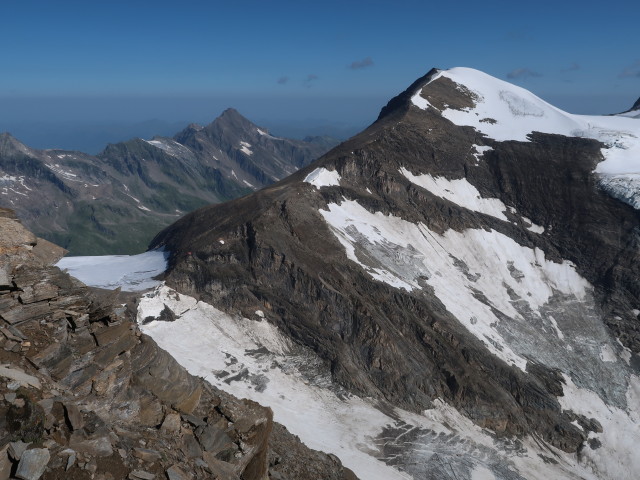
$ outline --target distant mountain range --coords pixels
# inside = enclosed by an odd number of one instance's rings
[[[76,151],[32,149],[6,133],[0,135],[0,205],[14,209],[25,224],[38,235],[68,249],[71,255],[126,254],[144,251],[152,237],[162,228],[186,213],[204,205],[233,199],[282,179],[320,156],[338,142],[330,137],[309,137],[302,141],[271,136],[266,128],[260,128],[232,109],[228,109],[208,126],[191,124],[172,138],[158,136],[149,141],[138,138],[108,146],[96,156]]]

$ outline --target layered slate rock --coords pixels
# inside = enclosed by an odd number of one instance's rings
[[[192,125],[172,138],[157,137],[151,140],[135,139],[107,146],[102,152],[95,156],[75,151],[31,149],[8,134],[0,134],[0,206],[14,209],[25,224],[38,235],[65,247],[74,255],[122,254],[142,252],[155,233],[184,214],[204,205],[233,199],[281,179],[317,158],[336,143],[327,144],[321,139],[295,140],[271,136],[265,128],[259,127],[231,108],[206,127]]]
[[[149,337],[142,334],[121,305],[118,292],[92,290],[51,265],[64,252],[45,242],[44,252],[38,247],[39,241],[18,222],[12,212],[2,210],[0,214],[0,264],[8,279],[0,288],[0,478],[16,477],[27,480],[101,478],[118,480],[128,478],[215,478],[257,480],[266,478],[273,458],[283,458],[279,452],[295,448],[300,453],[293,461],[308,465],[301,470],[304,478],[349,478],[349,472],[323,454],[309,450],[280,428],[274,432],[272,411],[248,400],[239,400],[190,375]],[[284,473],[280,478],[299,478]]]
[[[231,314],[252,318],[259,312],[294,344],[311,350],[324,361],[334,383],[352,393],[418,413],[446,402],[476,425],[494,432],[497,443],[516,441],[492,461],[459,459],[454,452],[438,434],[400,421],[380,435],[380,459],[419,478],[437,478],[450,468],[461,478],[470,478],[475,468],[487,468],[498,478],[536,477],[534,472],[504,470],[505,458],[514,458],[519,439],[534,438],[541,447],[539,462],[558,463],[557,475],[581,477],[592,465],[598,478],[615,478],[617,473],[636,467],[630,449],[616,450],[618,434],[630,445],[638,438],[634,424],[640,345],[639,310],[638,211],[603,191],[594,170],[612,146],[589,136],[532,131],[521,140],[496,139],[467,124],[455,121],[457,112],[467,114],[483,103],[479,86],[458,83],[434,70],[389,103],[372,126],[289,178],[249,196],[223,205],[202,208],[172,225],[155,238],[151,247],[163,246],[171,252],[167,285]],[[554,115],[574,121],[506,88],[495,91],[503,109],[518,117]],[[475,123],[510,127],[490,112],[478,116]],[[437,458],[447,458],[448,469],[437,463]],[[610,463],[606,455],[621,456]],[[487,449],[485,459],[496,453]]]

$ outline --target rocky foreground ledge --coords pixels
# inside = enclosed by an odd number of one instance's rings
[[[0,480],[15,478],[24,480],[51,479],[159,479],[180,480],[206,478],[255,480],[270,479],[306,479],[351,480],[357,477],[336,458],[307,448],[283,427],[274,422],[271,410],[251,401],[234,398],[188,373],[150,338],[142,333],[132,321],[131,309],[119,303],[118,292],[107,292],[89,288],[52,265],[65,253],[63,249],[36,237],[22,226],[11,210],[0,208]]]

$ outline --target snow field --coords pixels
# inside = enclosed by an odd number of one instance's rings
[[[125,255],[64,257],[56,265],[62,270],[66,270],[71,275],[88,285],[100,288],[113,289],[120,287],[126,291],[141,291],[157,286],[161,282],[152,279],[166,270],[168,254],[160,250],[154,250],[137,255],[129,256]]]

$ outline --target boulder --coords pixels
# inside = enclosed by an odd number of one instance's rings
[[[23,480],[38,480],[43,474],[50,459],[50,454],[47,448],[35,449],[25,451],[22,455],[15,474],[16,478]]]

